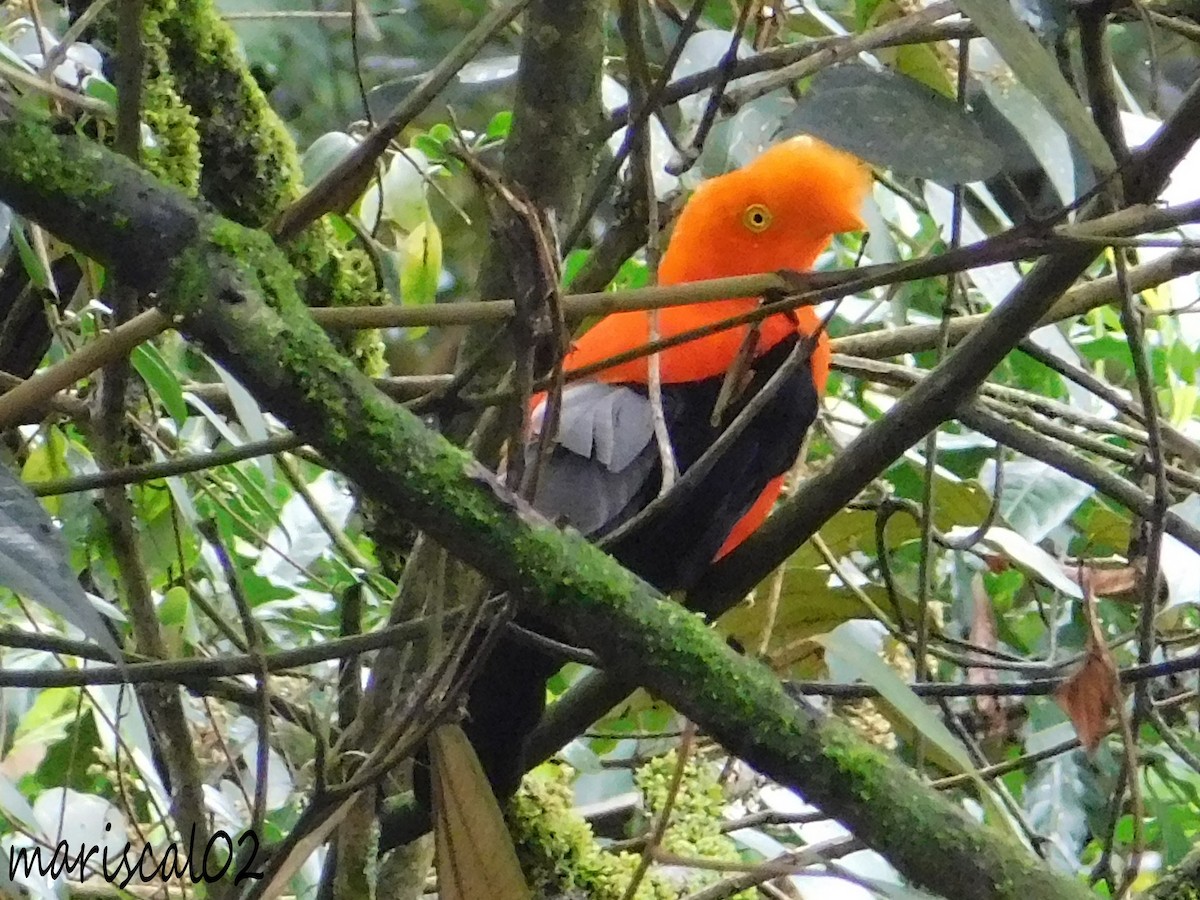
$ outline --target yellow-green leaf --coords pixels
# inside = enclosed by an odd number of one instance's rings
[[[941,720],[880,656],[858,643],[844,629],[818,638],[828,654],[835,655],[863,681],[879,691],[881,702],[876,704],[889,720],[897,714],[928,742],[931,755],[941,767],[956,774],[965,774],[970,777],[995,824],[1003,824],[1019,836],[1020,832],[995,795],[993,788],[980,777],[966,749]]]
[[[442,243],[440,231],[431,219],[421,223],[405,238],[402,246],[401,295],[404,305],[422,305],[434,302],[442,266]]]
[[[67,442],[62,430],[57,426],[48,426],[45,431],[45,439],[34,447],[22,468],[22,480],[27,483],[34,483],[62,478],[71,474],[66,462]],[[56,516],[61,513],[62,497],[50,496],[42,498],[42,503],[50,514]]]
[[[772,626],[767,652],[778,666],[788,666],[793,677],[813,677],[821,670],[822,657],[818,648],[809,641],[831,631],[839,625],[853,619],[873,619],[874,612],[848,588],[829,586],[827,570],[789,568]],[[745,647],[758,649],[770,615],[766,588],[760,590],[754,603],[744,602],[718,619],[719,630],[739,641]],[[885,612],[892,612],[884,589],[868,585],[863,592]],[[915,610],[906,609],[910,616]]]

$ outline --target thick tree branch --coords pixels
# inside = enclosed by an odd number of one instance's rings
[[[1168,872],[1143,895],[1148,900],[1189,900],[1200,894],[1200,845],[1188,853],[1178,865]]]
[[[394,512],[417,525],[496,583],[526,594],[533,609],[565,626],[572,638],[648,686],[761,771],[800,791],[889,858],[913,882],[965,900],[976,898],[1084,898],[1089,892],[1072,880],[1055,875],[1023,848],[932,792],[904,767],[866,744],[837,721],[820,717],[790,698],[770,670],[730,650],[698,617],[661,597],[577,534],[561,533],[501,486],[490,472],[383,395],[335,349],[309,315],[295,289],[295,274],[269,239],[225,220],[201,214],[121,160],[75,137],[55,136],[39,125],[0,123],[0,198],[81,250],[112,266],[132,249],[161,261],[155,266],[118,265],[136,288],[157,292],[159,304],[207,352],[238,375],[260,402]],[[151,197],[179,216],[163,237],[147,224]],[[87,210],[92,203],[126,216],[120,232],[103,233]],[[79,221],[54,210],[64,206],[86,215]]]
[[[604,56],[604,3],[594,0],[531,0],[525,20],[510,134],[506,142],[500,182],[522,198],[525,214],[511,203],[495,204],[491,240],[478,283],[484,297],[514,298],[518,316],[506,332],[493,325],[475,326],[465,334],[457,363],[460,376],[471,371],[470,383],[475,389],[493,390],[514,362],[525,372],[543,348],[530,345],[540,316],[548,321],[557,313],[550,308],[554,285],[547,285],[541,261],[543,246],[556,240],[554,231],[574,217],[593,164],[594,151],[599,142],[595,127],[602,114],[600,90]],[[486,463],[495,463],[502,438],[517,425],[512,420],[521,413],[511,404],[506,423],[500,416],[475,436],[474,447]],[[480,422],[472,414],[447,424],[447,432],[462,443]]]

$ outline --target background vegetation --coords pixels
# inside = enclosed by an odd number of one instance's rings
[[[0,28],[0,226],[0,417],[7,468],[0,471],[0,687],[0,855],[57,842],[164,847],[174,834],[256,831],[264,880],[197,887],[184,877],[159,891],[256,896],[524,896],[523,878],[538,896],[770,897],[1192,895],[1200,804],[1197,678],[1200,528],[1197,357],[1200,18],[1185,3],[1044,0],[623,3],[430,0],[397,6],[142,0],[60,6],[6,3]],[[417,462],[454,459],[411,421],[377,406],[325,348],[298,301],[374,383],[495,468],[514,407],[509,367],[537,341],[535,308],[562,283],[567,321],[582,328],[606,303],[646,304],[652,261],[687,190],[799,130],[849,147],[878,169],[868,235],[843,237],[820,262],[828,280],[761,282],[780,296],[824,300],[838,357],[825,406],[779,517],[687,599],[788,687],[858,731],[786,730],[775,680],[749,683],[750,728],[737,734],[738,708],[683,666],[710,653],[713,673],[745,673],[626,582],[567,542],[533,546],[509,507],[475,533],[479,476]],[[533,740],[544,757],[507,815],[517,853],[496,818],[452,730],[437,730],[442,788],[466,800],[466,814],[442,814],[437,872],[428,838],[377,859],[378,850],[424,831],[409,802],[408,762],[427,731],[452,719],[472,666],[460,653],[492,620],[478,572],[561,618],[580,647],[651,688],[594,724],[622,696],[571,662],[549,686],[558,703]],[[346,437],[358,414],[397,423],[392,459]],[[23,876],[0,891],[41,897],[85,892],[74,877]],[[573,566],[605,596],[596,609],[562,601]],[[96,146],[131,157],[183,195],[157,191]],[[196,232],[228,256],[188,271]],[[275,245],[205,218],[212,212],[277,239]],[[867,750],[879,746],[925,784]]]

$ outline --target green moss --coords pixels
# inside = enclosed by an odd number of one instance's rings
[[[859,780],[868,779],[882,767],[887,765],[887,761],[883,754],[872,745],[864,741],[847,727],[830,720],[822,731],[826,737],[825,754],[842,772]]]
[[[201,175],[202,192],[224,215],[246,226],[263,227],[301,191],[298,155],[293,141],[250,75],[238,53],[236,37],[209,0],[154,0],[155,7],[162,12],[161,31],[166,43],[167,60],[180,96],[196,117],[203,167]]]
[[[196,196],[200,189],[201,158],[197,117],[179,93],[169,62],[167,41],[163,33],[163,26],[175,13],[175,0],[151,0],[146,6],[142,19],[143,41],[146,63],[143,87],[143,118],[152,132],[155,146],[144,154],[144,165],[156,176],[182,189],[190,196]]]
[[[594,900],[621,900],[638,865],[638,856],[630,853],[612,853],[603,849],[596,840],[589,824],[573,812],[569,768],[547,764],[539,768],[525,778],[521,789],[510,803],[507,816],[519,859],[534,896],[553,896],[576,893]],[[673,900],[680,895],[668,882],[650,872],[635,894],[636,900]]]
[[[249,227],[264,228],[303,192],[298,152],[293,139],[249,73],[239,53],[237,38],[209,0],[148,0],[143,18],[143,43],[146,55],[143,114],[156,142],[144,155],[144,164],[153,174],[195,196],[201,193],[222,215]],[[386,299],[375,283],[374,269],[365,250],[342,246],[327,223],[319,221],[285,248],[290,262],[301,275],[299,291],[310,305],[378,305]],[[377,332],[364,331],[347,338],[342,346],[369,375],[384,371],[383,348]],[[100,29],[106,40],[114,40],[115,17],[102,17]]]
[[[196,117],[202,166],[200,178],[202,194],[228,218],[253,228],[265,228],[304,192],[296,144],[242,61],[232,29],[221,19],[211,0],[158,0],[172,5],[175,13],[163,23],[171,66],[181,96]],[[303,277],[298,289],[310,305],[378,305],[386,300],[375,282],[374,270],[365,251],[341,246],[328,223],[318,222],[284,247],[290,261]],[[371,375],[383,370],[382,346],[376,333],[368,330],[349,339],[345,347]]]
[[[3,155],[3,169],[15,179],[45,194],[61,193],[69,201],[82,202],[104,197],[112,192],[113,184],[103,179],[97,179],[89,168],[65,163],[59,147],[46,141],[47,132],[44,125],[23,120],[15,120],[10,124],[0,151]]]

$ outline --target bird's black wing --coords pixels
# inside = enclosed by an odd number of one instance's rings
[[[703,574],[730,533],[772,479],[786,472],[797,456],[803,437],[816,415],[818,399],[807,363],[795,367],[772,397],[698,483],[678,497],[668,494],[653,513],[616,537],[606,549],[632,571],[665,592],[690,588]],[[559,426],[550,453],[539,475],[533,504],[546,516],[598,540],[623,524],[657,498],[661,481],[660,455],[654,438],[650,403],[643,386],[587,382],[569,386],[563,394]],[[524,740],[544,709],[545,682],[562,663],[507,636],[499,641],[471,691],[466,728],[497,795],[504,798],[514,792],[525,770]],[[695,463],[721,434],[709,421],[724,378],[662,386],[662,406],[677,462],[682,473]],[[749,402],[796,347],[795,338],[780,343],[755,361],[754,373],[740,402]],[[533,414],[534,431],[526,446],[526,464],[534,465],[543,408]],[[551,622],[525,623],[560,638]]]

